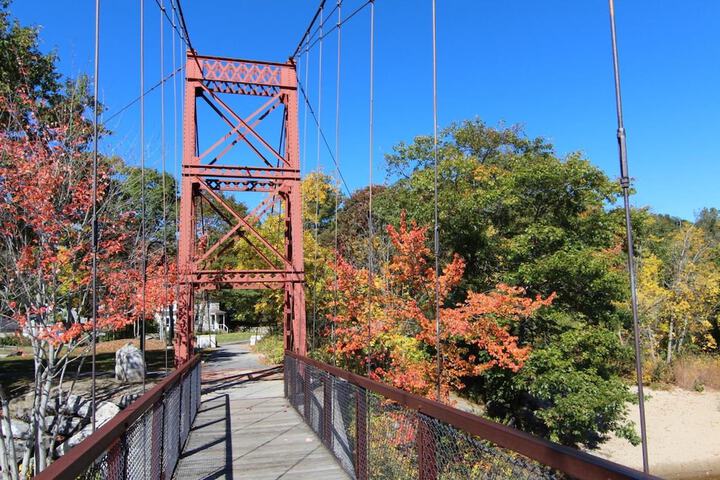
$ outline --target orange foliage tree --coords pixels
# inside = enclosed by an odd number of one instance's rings
[[[420,227],[414,222],[408,223],[403,213],[398,229],[388,225],[387,230],[393,246],[393,254],[374,276],[367,269],[355,267],[343,259],[339,259],[337,300],[330,309],[336,312],[328,317],[334,326],[334,341],[329,346],[329,352],[343,365],[399,388],[433,398],[438,378],[436,362],[437,342],[435,319],[435,285],[439,285],[441,327],[440,334],[442,365],[440,380],[442,398],[447,400],[450,391],[464,388],[463,378],[475,376],[494,366],[516,371],[522,367],[529,354],[529,347],[520,345],[508,328],[515,321],[530,316],[540,308],[551,303],[554,295],[544,298],[527,298],[522,288],[499,284],[494,290],[487,293],[468,292],[465,301],[447,306],[449,296],[462,280],[466,262],[456,254],[443,269],[437,282],[430,249],[427,245],[427,227]]]
[[[49,125],[38,118],[33,101],[19,93],[22,110],[6,99],[0,99],[2,109],[9,114],[11,125],[0,133],[0,259],[3,266],[0,276],[0,321],[17,325],[19,332],[31,341],[35,363],[35,384],[32,410],[34,429],[26,440],[22,471],[28,472],[31,454],[36,455],[41,469],[48,463],[57,435],[45,437],[47,406],[52,396],[63,396],[62,381],[69,364],[89,347],[91,306],[92,157],[87,151],[90,126],[79,113],[70,114],[67,121]],[[141,257],[134,222],[137,214],[118,204],[121,197],[112,162],[101,157],[98,172],[98,208],[100,228],[98,251],[100,298],[97,326],[102,330],[115,330],[139,320],[144,305],[146,318],[150,318],[158,308],[171,302],[173,289],[166,288],[161,259],[151,256],[147,271],[148,285],[145,301],[141,301]]]

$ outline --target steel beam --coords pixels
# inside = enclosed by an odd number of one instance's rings
[[[283,323],[286,349],[301,354],[305,354],[305,308],[298,123],[297,77],[294,63],[263,62],[204,56],[187,52],[186,68],[180,213],[180,237],[178,257],[179,281],[178,312],[175,343],[176,363],[181,364],[191,357],[193,349],[194,297],[197,291],[223,288],[244,289],[284,289]],[[273,255],[274,263],[257,246],[252,250],[271,268],[264,270],[210,270],[203,268],[235,240],[245,239],[254,247],[251,238]],[[201,153],[197,151],[197,99],[204,100],[231,130]],[[212,245],[201,248],[198,235],[197,208],[203,196],[214,201],[213,207],[228,224],[228,230]],[[284,217],[284,246],[279,250],[256,228],[271,206],[279,203]],[[283,112],[284,151],[275,149],[254,127],[275,110]],[[247,216],[239,215],[227,205],[223,192],[264,192],[269,195]],[[267,102],[244,117],[235,112],[231,106],[220,98],[219,94],[227,94],[271,97]],[[218,159],[230,164],[228,152],[239,143],[249,147],[251,158],[241,164],[217,165]]]

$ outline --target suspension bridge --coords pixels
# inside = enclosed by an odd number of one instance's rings
[[[332,161],[336,185],[344,185],[338,148],[340,96],[341,35],[345,22],[358,21],[360,11],[369,11],[370,92],[369,171],[373,171],[374,14],[383,3],[370,0],[348,10],[341,0],[321,3],[287,61],[261,61],[219,57],[194,49],[179,0],[157,1],[163,28],[168,28],[175,39],[186,49],[184,62],[146,91],[142,66],[140,82],[141,146],[144,142],[144,96],[182,74],[182,161],[177,174],[180,186],[178,211],[176,309],[173,316],[175,370],[109,422],[36,476],[40,479],[60,478],[159,479],[163,478],[332,479],[381,479],[554,478],[605,479],[653,478],[647,470],[647,452],[644,448],[644,473],[458,410],[435,400],[421,397],[309,357],[306,325],[314,324],[315,308],[306,304],[301,181],[301,122],[315,122],[318,148],[326,148]],[[195,349],[194,319],[198,294],[224,289],[275,290],[281,295],[285,360],[281,368],[258,365],[247,350],[223,351],[202,361]],[[320,124],[321,107],[310,103],[306,89],[309,52],[330,41],[333,35],[337,42],[336,146],[334,150]],[[629,186],[612,0],[609,4],[616,87],[621,178],[627,212]],[[437,208],[437,88],[435,4],[432,0],[435,210],[434,240],[435,272],[439,273],[440,239]],[[245,244],[255,256],[247,268],[236,268],[217,261],[235,243]],[[202,104],[227,131],[217,138],[199,139],[205,117],[197,114]],[[223,226],[223,233],[210,242],[204,232],[204,211],[212,212]],[[279,244],[258,228],[270,214],[279,214]],[[373,238],[372,176],[369,180],[368,230]],[[435,293],[436,335],[441,335],[439,283]],[[240,212],[233,201],[247,195],[250,212]],[[101,49],[96,35],[95,99],[98,95],[98,60]],[[628,247],[632,248],[632,225],[627,214]],[[630,265],[635,321],[637,325],[633,269]],[[442,352],[437,348],[438,379],[443,368]],[[141,65],[143,60],[144,20],[141,15]],[[229,372],[226,366],[240,361],[250,362]],[[97,107],[96,103],[95,159],[97,163]],[[374,258],[370,252],[368,271],[372,273]],[[642,422],[642,384],[638,382]],[[101,20],[98,0],[95,25]]]

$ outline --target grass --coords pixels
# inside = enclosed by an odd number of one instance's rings
[[[688,390],[703,391],[705,387],[720,390],[720,357],[704,355],[681,357],[673,362],[672,368],[675,384],[680,387]]]
[[[12,397],[26,392],[30,387],[34,378],[34,363],[31,351],[19,356],[0,358],[0,383]],[[97,343],[96,371],[100,373],[114,373],[115,363],[115,351],[130,341],[138,347],[139,340],[123,339]],[[165,353],[162,342],[155,340],[148,340],[146,347],[146,362],[148,371],[159,371],[165,369]],[[80,362],[79,358],[72,362],[65,375],[68,380],[72,379],[77,371]],[[92,366],[90,362],[90,356],[88,356],[83,363],[80,373],[82,375],[91,373]],[[173,369],[173,351],[169,348],[167,355],[169,368]]]
[[[249,340],[252,335],[254,335],[254,331],[239,331],[237,332],[232,332],[228,333],[218,334],[216,338],[217,340],[218,346],[224,345],[226,344]]]
[[[284,348],[282,335],[278,334],[270,334],[259,340],[253,348],[255,352],[264,356],[267,363],[273,365],[282,363],[284,358]]]

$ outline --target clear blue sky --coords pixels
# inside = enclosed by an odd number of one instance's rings
[[[552,141],[561,155],[578,150],[614,178],[618,173],[607,1],[518,0],[514,1],[438,0],[439,97],[440,125],[478,116],[490,123],[522,123],[530,135],[543,135]],[[616,0],[624,99],[631,175],[636,178],[636,205],[650,205],[654,211],[690,218],[703,206],[720,207],[720,143],[720,2],[709,0]],[[382,157],[395,143],[432,131],[430,0],[376,0],[376,180],[385,180]],[[317,1],[264,0],[224,2],[184,0],[184,9],[194,47],[202,54],[282,61],[292,52],[317,5]],[[341,111],[341,165],[351,189],[367,184],[368,92],[368,47],[369,15],[366,9],[343,28]],[[15,1],[10,10],[24,23],[41,25],[42,49],[58,51],[61,71],[69,76],[92,72],[94,2],[89,0]],[[102,21],[101,99],[108,106],[108,115],[138,95],[139,1],[103,0]],[[136,107],[109,123],[115,134],[102,148],[123,155],[131,164],[138,161],[138,111]],[[332,145],[334,138],[335,35],[330,35],[325,44],[322,123]],[[154,0],[146,0],[146,87],[159,80],[159,10]],[[149,165],[158,166],[159,93],[147,98],[147,148]],[[317,49],[311,58],[310,97],[317,103]],[[306,167],[315,165],[315,132],[309,129]],[[169,27],[166,23],[166,73],[171,71]],[[344,11],[353,10],[360,0],[345,0]],[[171,110],[173,85],[169,83],[166,101]],[[322,156],[325,171],[332,171],[329,157]],[[168,141],[173,141],[169,124]]]

